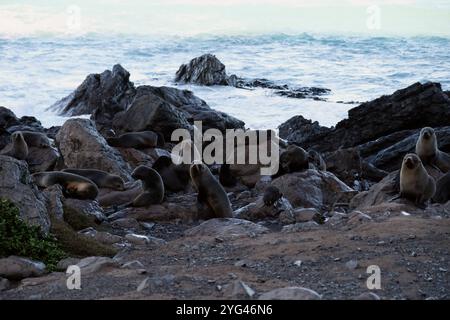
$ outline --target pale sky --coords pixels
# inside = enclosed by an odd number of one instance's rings
[[[349,34],[414,36],[418,35],[441,36],[450,37],[450,0],[283,0],[225,0],[221,1],[207,0],[63,0],[0,0],[0,37],[15,37],[45,34],[58,35],[75,35],[95,32],[108,34],[115,33],[153,35],[239,34],[270,33],[287,33],[292,34],[304,32]]]

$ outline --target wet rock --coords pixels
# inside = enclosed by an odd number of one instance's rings
[[[310,289],[301,287],[287,287],[285,288],[275,289],[271,291],[265,293],[260,296],[258,300],[320,300],[321,296],[316,292]]]
[[[39,226],[44,233],[49,232],[50,222],[46,206],[46,199],[39,191],[36,186],[32,183],[28,168],[26,163],[7,156],[0,156],[0,193],[2,198],[10,200],[12,202],[19,208],[20,216],[25,222],[31,225]]]
[[[64,124],[56,136],[56,140],[64,160],[65,166],[70,168],[85,169],[96,169],[119,175],[126,180],[131,180],[130,174],[131,170],[128,164],[124,162],[119,152],[108,145],[105,139],[100,135],[92,121],[85,119],[69,119]]]
[[[74,116],[86,114],[91,114],[95,113],[102,114],[102,117],[107,117],[111,118],[117,112],[125,109],[134,93],[134,88],[133,83],[129,81],[130,74],[120,65],[116,65],[110,70],[106,70],[100,74],[90,74],[76,90],[68,96],[55,103],[50,109],[58,112],[58,114],[66,116]]]
[[[221,61],[211,54],[205,54],[201,56],[193,59],[187,64],[181,65],[175,76],[175,82],[190,83],[209,86],[212,85],[228,85],[228,80],[227,82],[228,77],[225,70],[225,65],[220,62]]]
[[[270,231],[265,227],[246,220],[233,218],[224,218],[222,219],[211,219],[206,221],[201,224],[186,231],[185,234],[187,236],[199,236],[216,237],[224,239],[230,239],[242,237],[253,237],[260,234]]]
[[[19,280],[30,277],[38,277],[43,275],[46,271],[46,267],[44,263],[37,261],[30,260],[25,258],[14,256],[9,257],[0,259],[0,277],[2,277],[11,280]]]
[[[297,172],[284,175],[272,181],[271,185],[277,187],[289,201],[294,208],[299,207],[315,208],[320,210],[324,207],[332,206],[338,198],[340,193],[352,191],[352,189],[330,172],[318,171],[309,169],[302,172]]]

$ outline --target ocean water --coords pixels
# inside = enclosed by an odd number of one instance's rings
[[[418,81],[439,81],[445,90],[450,90],[450,38],[432,37],[369,37],[312,35],[308,34],[290,35],[281,34],[242,36],[219,36],[205,35],[193,37],[169,37],[89,34],[81,37],[54,37],[0,38],[0,105],[10,108],[19,116],[28,115],[36,116],[46,126],[62,124],[66,119],[45,110],[53,103],[72,92],[90,73],[99,73],[119,63],[131,73],[131,79],[136,85],[175,86],[188,89],[207,102],[211,107],[228,113],[246,122],[247,127],[256,129],[277,127],[292,116],[300,114],[325,126],[332,126],[347,116],[347,111],[358,104],[343,104],[336,101],[367,101],[407,86]],[[221,86],[205,87],[190,85],[176,85],[173,81],[175,73],[180,65],[203,53],[213,53],[226,65],[227,73],[249,78],[266,78],[275,82],[292,86],[313,86],[329,88],[333,92],[326,96],[327,102],[276,96],[271,90],[257,89],[251,91]]]

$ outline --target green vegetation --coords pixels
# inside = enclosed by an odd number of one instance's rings
[[[50,271],[54,270],[58,262],[67,256],[65,252],[61,248],[56,240],[50,235],[46,236],[42,234],[38,226],[29,226],[20,219],[19,211],[17,207],[8,200],[0,199],[0,257],[4,257],[14,255],[26,257],[44,262]]]

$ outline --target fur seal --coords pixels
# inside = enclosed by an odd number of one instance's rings
[[[436,190],[435,194],[433,198],[433,201],[439,203],[447,203],[450,199],[450,172],[449,172],[436,181]]]
[[[192,164],[190,168],[190,175],[195,188],[198,192],[198,196],[197,198],[199,205],[208,207],[208,213],[199,218],[207,219],[216,218],[229,218],[233,216],[233,213],[229,199],[224,189],[212,174],[208,167],[203,164],[200,163],[196,164]]]
[[[2,155],[10,156],[19,160],[25,160],[28,156],[28,146],[26,142],[22,133],[20,132],[16,132],[11,135],[12,141],[12,142],[3,149],[0,153]]]
[[[66,172],[74,174],[85,177],[91,180],[100,188],[105,188],[122,191],[125,190],[124,183],[123,179],[117,175],[110,174],[104,171],[93,169],[63,169],[62,172]]]
[[[28,147],[48,148],[52,146],[51,145],[50,141],[47,136],[43,133],[38,132],[26,131],[20,131],[22,134],[26,143],[27,143]]]
[[[176,192],[183,191],[188,186],[190,177],[189,172],[189,165],[183,164],[175,165],[172,161],[171,157],[165,156],[160,156],[151,167],[159,173],[163,181],[164,185],[166,189],[172,192]]]
[[[439,150],[438,147],[437,138],[434,129],[430,127],[425,127],[420,131],[420,135],[417,141],[415,149],[416,153],[424,164],[434,165],[435,166],[445,173],[450,171],[450,156],[446,153]]]
[[[283,195],[277,187],[273,186],[270,186],[266,188],[263,196],[263,201],[266,206],[271,206],[275,204]]]
[[[231,188],[237,185],[237,179],[233,175],[231,172],[230,168],[230,164],[222,164],[219,170],[219,180],[221,184],[225,187],[229,187]]]
[[[137,180],[141,180],[143,183],[143,192],[134,199],[130,205],[133,207],[147,207],[153,204],[159,204],[163,202],[164,196],[164,185],[163,181],[161,177],[157,171],[147,166],[141,165],[136,168],[132,173],[132,177]]]
[[[294,145],[288,145],[285,151],[281,152],[279,160],[280,162],[279,172],[272,177],[275,178],[287,173],[290,173],[304,170],[309,169],[309,156],[307,152],[302,148],[298,146]]]
[[[81,199],[88,199],[92,200],[96,199],[98,193],[98,189],[94,182],[87,178],[74,174],[66,172],[52,171],[47,172],[41,172],[33,174],[32,175],[33,182],[39,187],[46,188],[55,184],[58,184],[62,186],[65,196],[72,198]]]
[[[326,164],[322,156],[316,151],[312,149],[308,151],[308,156],[309,168],[314,169],[321,171],[326,171]]]
[[[428,174],[419,157],[415,154],[410,153],[404,157],[400,173],[400,197],[409,199],[419,206],[423,206],[428,200],[432,198],[435,193],[436,187],[434,179]]]
[[[117,137],[112,137],[106,138],[108,144],[113,147],[128,148],[142,149],[149,148],[153,148],[159,146],[163,146],[165,142],[162,134],[151,131],[144,131],[142,132],[135,132],[125,133]]]

